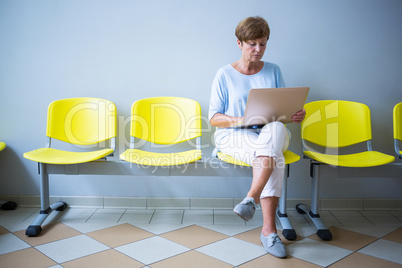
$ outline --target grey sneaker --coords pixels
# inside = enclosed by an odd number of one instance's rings
[[[243,201],[236,205],[233,211],[234,211],[234,213],[241,217],[243,220],[248,221],[252,219],[254,215],[257,206],[255,203],[254,199],[251,197],[247,197],[243,199]]]
[[[270,254],[276,257],[281,258],[286,258],[287,254],[286,249],[278,235],[275,233],[271,233],[271,234],[267,236],[263,236],[262,232],[260,238],[265,250]]]

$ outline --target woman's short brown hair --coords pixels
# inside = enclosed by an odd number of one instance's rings
[[[255,17],[248,17],[244,19],[240,22],[236,28],[235,34],[239,41],[243,42],[244,41],[255,40],[260,38],[267,37],[267,39],[269,39],[270,31],[268,24],[264,18],[257,16]]]

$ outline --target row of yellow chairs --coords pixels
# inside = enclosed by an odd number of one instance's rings
[[[41,175],[41,214],[27,230],[27,235],[36,235],[41,231],[40,226],[45,218],[47,213],[54,209],[61,210],[65,208],[66,204],[60,201],[55,205],[49,205],[48,175],[46,173],[46,164],[75,164],[93,161],[112,155],[115,149],[116,129],[116,106],[111,102],[106,100],[94,98],[75,98],[55,101],[49,104],[46,133],[47,140],[46,147],[25,153],[24,158],[40,163]],[[312,171],[313,185],[311,209],[301,204],[295,208],[301,213],[308,213],[316,225],[318,230],[317,234],[324,240],[330,240],[332,237],[328,229],[319,221],[318,208],[318,195],[319,165],[324,164],[345,167],[363,167],[383,165],[394,161],[395,157],[371,150],[371,133],[370,110],[366,105],[360,103],[345,101],[330,100],[312,102],[305,105],[306,117],[301,125],[302,131],[302,145],[309,143],[325,148],[322,152],[303,145],[303,154],[311,160],[310,164]],[[130,126],[130,147],[119,156],[122,160],[142,165],[165,166],[179,165],[196,161],[201,159],[201,109],[199,103],[193,100],[179,97],[156,97],[136,101],[132,106],[132,112]],[[195,148],[182,152],[159,153],[141,149],[135,148],[136,139],[144,140],[153,144],[172,145],[195,139],[197,140]],[[110,146],[105,149],[82,152],[74,152],[51,148],[51,139],[55,139],[78,146],[98,144],[108,141]],[[395,147],[397,154],[401,157],[399,143],[402,139],[401,118],[402,102],[394,107],[394,129]],[[338,149],[354,145],[363,142],[367,142],[367,150],[357,153],[343,155],[331,153],[327,149]],[[300,160],[300,156],[288,151],[284,153],[286,165]],[[242,165],[246,164],[219,152],[217,156],[222,160],[233,164]],[[282,203],[282,208],[287,208]]]

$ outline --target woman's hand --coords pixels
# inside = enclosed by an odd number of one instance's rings
[[[298,111],[296,114],[292,116],[292,119],[293,123],[300,123],[304,120],[306,113],[305,109]]]
[[[211,118],[210,122],[211,126],[216,127],[223,128],[227,128],[235,126],[241,124],[243,118],[241,117],[230,116],[219,113],[217,113]]]

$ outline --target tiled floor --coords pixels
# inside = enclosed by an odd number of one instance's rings
[[[246,223],[230,210],[146,210],[112,209],[89,209],[69,208],[62,212],[53,212],[47,220],[39,237],[26,237],[25,230],[35,217],[39,210],[35,208],[18,208],[13,211],[0,211],[0,267],[150,267],[154,268],[179,267],[237,267],[241,268],[258,267],[402,267],[402,211],[321,211],[321,216],[332,231],[333,240],[328,242],[321,241],[315,234],[315,229],[306,217],[294,211],[288,213],[298,235],[297,241],[288,241],[282,238],[287,247],[289,257],[285,259],[278,259],[266,253],[260,243],[259,238],[262,222],[261,212],[259,210],[254,219]]]

